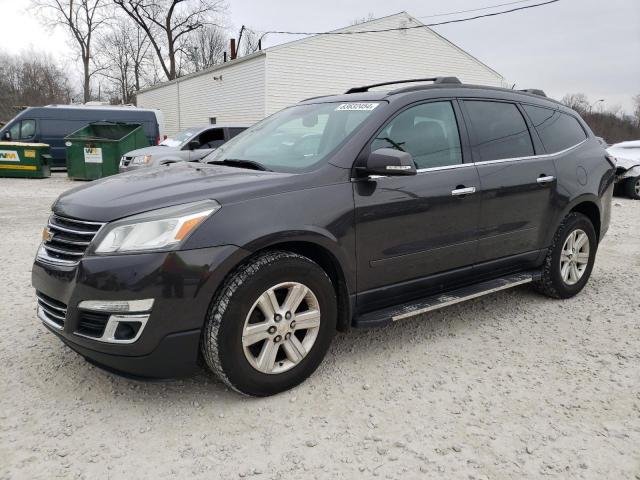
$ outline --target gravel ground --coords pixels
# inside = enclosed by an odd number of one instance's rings
[[[459,478],[464,479],[541,478],[640,479],[640,202],[615,197],[611,229],[601,246],[590,283],[578,297],[559,302],[539,296],[523,286],[380,329],[339,334],[322,366],[306,383],[287,393],[265,399],[247,399],[229,391],[205,371],[185,380],[150,383],[127,380],[91,366],[46,330],[35,317],[35,295],[30,285],[31,264],[51,203],[58,194],[74,185],[59,173],[46,180],[0,179],[0,258],[4,280],[0,316],[0,478],[188,478],[225,479],[249,477],[283,479],[318,478]]]

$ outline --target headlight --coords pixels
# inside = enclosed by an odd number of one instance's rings
[[[132,164],[138,165],[150,163],[152,159],[152,155],[145,155],[143,156],[137,156],[133,157],[132,161]]]
[[[175,249],[208,217],[220,209],[220,205],[213,199],[160,209],[129,217],[106,225],[95,240],[96,247],[94,251],[98,253],[105,253]]]

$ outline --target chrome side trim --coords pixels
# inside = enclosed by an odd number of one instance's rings
[[[494,160],[481,161],[477,162],[472,162],[435,167],[419,169],[416,170],[418,174],[429,172],[461,168],[472,166],[476,166],[492,164],[512,162],[526,160],[540,159],[549,158],[564,154],[578,147],[588,141],[588,137],[584,141],[560,151],[554,153],[520,157],[516,157]],[[370,175],[368,178],[372,180],[383,178],[387,178],[390,176],[382,175]],[[356,179],[352,179],[353,182]]]
[[[77,332],[74,332],[74,335],[104,343],[121,344],[130,344],[136,342],[140,337],[147,324],[150,314],[137,314],[129,315],[113,314],[109,317],[102,336],[98,338]],[[138,322],[141,324],[139,329],[134,338],[126,340],[116,339],[115,334],[117,327],[120,322]]]
[[[445,299],[440,303],[398,315],[392,317],[392,321],[396,321],[418,315],[445,307],[476,298],[499,291],[514,287],[520,285],[532,282],[533,277],[513,282],[503,285],[484,291],[475,293],[461,297],[454,297],[443,295],[441,298]]]
[[[437,167],[432,167],[420,169],[417,170],[418,173],[446,170],[454,169],[463,168],[476,165],[475,164],[471,162],[469,163],[464,163],[448,165]]]
[[[481,165],[497,163],[502,163],[516,161],[536,159],[541,159],[554,157],[568,152],[574,149],[588,141],[588,139],[586,139],[581,142],[575,145],[554,153],[529,156],[508,158],[504,159],[483,161],[472,163],[475,165]]]

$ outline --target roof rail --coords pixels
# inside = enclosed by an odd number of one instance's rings
[[[547,97],[546,93],[543,90],[539,89],[523,89],[518,91],[529,93],[545,97]]]
[[[432,82],[435,84],[461,84],[462,82],[456,77],[432,77],[430,78],[426,78],[412,79],[393,81],[385,82],[374,84],[358,87],[354,87],[345,92],[347,94],[367,92],[369,89],[382,86],[400,84],[406,83],[427,82]]]

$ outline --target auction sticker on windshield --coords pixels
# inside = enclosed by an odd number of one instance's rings
[[[376,103],[344,103],[340,105],[334,110],[339,111],[372,111],[380,104]]]

